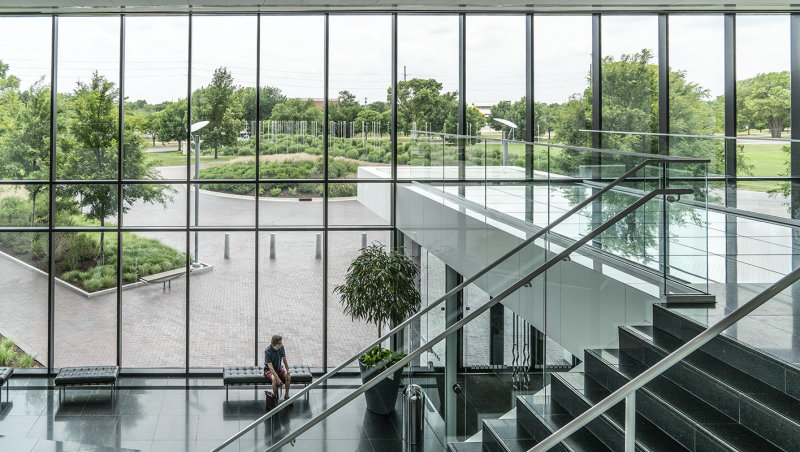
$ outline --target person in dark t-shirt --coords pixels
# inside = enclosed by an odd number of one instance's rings
[[[289,399],[289,393],[291,376],[288,370],[289,365],[286,357],[285,350],[282,343],[282,336],[278,335],[274,335],[271,340],[271,345],[265,351],[265,376],[272,381],[273,393],[276,399],[279,397],[278,388],[285,383],[285,399]]]

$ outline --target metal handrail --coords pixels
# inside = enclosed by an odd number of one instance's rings
[[[558,225],[567,218],[598,199],[605,193],[609,191],[643,168],[648,164],[665,162],[661,159],[652,158],[644,160],[616,179],[608,184],[539,231],[446,293],[436,301],[428,305],[403,322],[332,370],[326,373],[310,385],[306,386],[287,401],[281,404],[253,422],[219,446],[214,452],[219,451],[265,421],[289,406],[293,401],[305,396],[310,390],[321,386],[328,379],[343,369],[362,355],[377,345],[392,337],[408,325],[439,305],[447,299],[457,294],[470,284],[475,281]],[[695,159],[700,162],[707,162],[707,160]]]
[[[345,405],[406,365],[423,353],[433,348],[436,344],[468,323],[504,299],[509,296],[554,265],[560,262],[576,250],[657,196],[692,194],[694,190],[686,188],[681,189],[656,189],[641,198],[557,255],[551,258],[514,284],[487,302],[467,316],[452,325],[424,345],[410,353],[351,393],[268,448],[265,452],[273,452],[292,441],[297,437]]]
[[[578,430],[624,399],[626,400],[625,436],[626,452],[635,449],[635,391],[648,383],[697,350],[769,300],[796,282],[800,277],[800,268],[797,268],[716,323],[661,360],[558,430],[532,448],[527,452],[544,452],[557,445]]]
[[[674,195],[691,194],[694,190],[686,189],[657,189],[644,196],[557,255],[549,260],[489,301],[461,320],[452,325],[423,346],[413,351],[342,399],[268,448],[266,452],[272,452],[294,440],[297,436],[310,429],[319,422],[383,380],[430,349],[440,341],[519,289],[554,265],[622,219],[655,197],[662,195]],[[219,451],[240,437],[253,426],[262,423],[258,420],[235,437],[214,450]],[[293,396],[299,397],[304,391]],[[260,419],[265,419],[269,416],[264,416]]]
[[[597,153],[640,157],[647,158],[655,158],[660,161],[665,161],[691,163],[710,162],[710,159],[702,159],[690,157],[663,155],[658,155],[625,151],[608,149],[577,146],[542,142],[515,140],[499,138],[438,132],[433,132],[417,130],[410,130],[406,132],[439,136],[458,139],[480,140],[513,143],[547,147],[551,147],[563,149],[584,151]]]
[[[708,135],[682,134],[645,132],[619,131],[604,130],[582,129],[578,129],[578,132],[615,134],[622,135],[654,136],[661,137],[694,138],[724,140],[743,140],[766,141],[780,141],[790,143],[800,142],[800,139],[782,138],[760,137],[751,136],[747,135],[743,136],[730,136]]]

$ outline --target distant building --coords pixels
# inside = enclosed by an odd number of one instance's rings
[[[496,102],[490,103],[492,102],[476,102],[471,105],[475,107],[484,115],[484,117],[488,119],[490,115],[491,111],[491,108],[497,104]]]
[[[311,98],[311,99],[317,107],[321,109],[324,108],[324,98]],[[340,102],[338,98],[330,98],[329,100],[329,104],[338,106]]]

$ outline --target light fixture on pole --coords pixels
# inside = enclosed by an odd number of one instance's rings
[[[503,140],[503,166],[508,166],[508,142]],[[512,122],[505,119],[495,118],[493,119],[498,122],[511,128],[512,130],[518,128],[518,126]],[[504,140],[508,139],[508,133],[504,129],[503,134],[503,138]]]
[[[209,124],[209,121],[201,121],[190,125],[190,133],[193,134],[195,159],[195,213],[195,227],[197,227],[199,223],[199,184],[196,182],[199,181],[199,165],[200,151],[199,153],[200,137],[198,133],[203,128]],[[194,242],[195,259],[193,265],[195,268],[200,266],[199,260],[198,241],[198,231],[195,229]]]

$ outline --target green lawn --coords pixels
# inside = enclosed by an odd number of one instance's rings
[[[157,166],[177,166],[186,165],[186,155],[185,155],[178,151],[172,151],[170,152],[149,152],[145,154],[148,162],[155,162]],[[201,155],[200,159],[200,163],[208,163],[224,161],[228,161],[240,156],[237,155],[231,155],[227,156],[219,155],[218,159],[214,160],[213,155]],[[195,164],[193,155],[191,159],[191,164]]]
[[[744,154],[748,165],[752,165],[752,174],[745,174],[748,176],[779,176],[788,174],[788,155],[781,149],[786,145],[775,143],[768,143],[760,144],[748,143],[744,145]],[[748,181],[737,184],[739,189],[765,192],[778,186],[778,182],[772,181]]]

